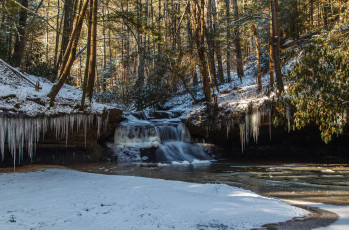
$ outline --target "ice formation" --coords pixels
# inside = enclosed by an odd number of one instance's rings
[[[245,119],[245,120],[239,124],[240,132],[240,138],[242,150],[242,154],[244,152],[245,146],[249,144],[250,138],[254,137],[253,138],[253,139],[256,144],[258,143],[259,131],[260,125],[261,127],[262,119],[266,116],[268,116],[269,129],[270,141],[271,139],[271,110],[270,108],[266,109],[265,106],[260,107],[262,108],[257,108],[253,109],[251,114],[247,113],[246,112]]]
[[[56,139],[60,139],[65,138],[67,145],[69,136],[69,132],[74,132],[74,128],[78,132],[82,125],[85,135],[85,146],[86,144],[86,134],[87,130],[93,123],[96,119],[97,129],[97,136],[99,136],[103,126],[105,129],[108,122],[108,118],[103,121],[102,116],[90,114],[89,115],[81,114],[73,114],[71,115],[67,115],[55,117],[22,118],[18,118],[0,117],[0,147],[2,158],[4,161],[5,149],[5,143],[7,143],[9,151],[13,158],[15,165],[17,157],[18,163],[23,159],[23,155],[25,148],[29,157],[32,159],[36,151],[36,147],[41,135],[44,140],[44,135],[49,130],[55,133]]]

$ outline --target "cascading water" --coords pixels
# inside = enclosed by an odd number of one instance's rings
[[[160,138],[161,144],[156,152],[157,160],[161,162],[183,161],[192,162],[195,160],[213,160],[205,153],[200,146],[190,143],[191,139],[190,134],[186,127],[182,124],[178,124],[177,127],[166,125],[157,127],[158,135]]]
[[[114,151],[119,161],[138,161],[147,160],[147,157],[141,157],[141,151],[154,148],[155,155],[158,162],[171,162],[175,161],[180,162],[184,161],[188,162],[192,162],[196,160],[212,160],[212,158],[203,151],[201,147],[195,144],[191,143],[191,137],[189,132],[182,123],[178,123],[178,119],[176,120],[170,119],[166,120],[162,120],[159,124],[156,119],[150,119],[146,120],[138,119],[131,115],[129,115],[126,122],[123,122],[115,131],[114,140],[114,144],[109,145]]]

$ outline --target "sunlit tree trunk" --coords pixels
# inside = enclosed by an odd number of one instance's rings
[[[203,85],[203,89],[206,103],[210,106],[212,98],[211,94],[209,82],[208,66],[206,60],[205,55],[204,36],[205,38],[204,29],[205,31],[204,24],[205,24],[204,17],[204,8],[205,10],[204,4],[205,6],[204,0],[200,0],[200,9],[197,0],[192,0],[193,9],[194,25],[194,31],[198,54],[202,70]]]
[[[52,87],[48,95],[50,99],[50,106],[54,105],[55,98],[58,93],[69,76],[71,67],[75,59],[75,57],[77,46],[79,39],[82,26],[89,0],[79,0],[79,12],[76,16],[74,26],[68,46],[63,60],[67,60],[63,62],[66,64],[62,65],[58,74],[59,78],[58,82],[55,83]]]
[[[274,46],[273,29],[273,23],[272,16],[271,1],[270,3],[270,29],[269,34],[270,32],[269,45],[270,49],[269,62],[269,66],[270,82],[270,86],[273,87],[275,83],[274,82]]]
[[[91,9],[92,13],[91,22],[91,44],[89,69],[88,73],[89,77],[88,78],[87,91],[87,95],[90,102],[91,104],[93,95],[94,85],[96,78],[96,57],[97,37],[97,14],[98,0],[91,0]]]
[[[283,83],[281,70],[280,53],[280,41],[279,32],[278,5],[278,1],[276,0],[271,0],[272,18],[273,37],[274,57],[274,65],[276,78],[277,88],[279,92],[283,92],[284,91],[284,87]]]

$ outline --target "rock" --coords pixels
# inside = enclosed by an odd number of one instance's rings
[[[97,135],[98,129],[96,118],[92,125],[86,129],[86,136],[83,126],[77,131],[76,125],[73,130],[68,126],[69,131],[67,141],[65,137],[58,139],[56,138],[56,134],[53,130],[49,130],[45,133],[44,138],[41,136],[37,144],[35,156],[31,160],[25,152],[23,155],[23,159],[21,159],[20,164],[36,163],[57,164],[67,164],[85,162],[106,160],[110,157],[110,153],[103,143],[105,140],[114,135],[114,131],[116,127],[122,119],[122,111],[118,109],[112,109],[106,112],[102,115],[102,119],[110,119],[106,127],[102,128],[99,136]],[[0,162],[0,167],[13,166],[13,159],[8,150],[8,146],[5,144],[5,154],[4,161]],[[17,156],[17,164],[19,162]]]
[[[268,113],[260,112],[260,123],[258,131],[258,141],[256,144],[253,137],[249,137],[246,146],[242,152],[240,124],[245,124],[247,118],[255,108],[251,105],[246,111],[236,111],[226,110],[222,108],[215,114],[206,114],[203,112],[193,113],[183,121],[187,126],[193,138],[203,139],[205,143],[214,144],[213,152],[219,158],[246,159],[251,160],[255,159],[275,161],[279,160],[298,161],[329,162],[348,162],[349,155],[346,153],[349,148],[349,134],[347,131],[338,137],[334,137],[333,141],[327,144],[322,141],[320,131],[315,125],[306,127],[301,130],[292,131],[288,131],[287,119],[276,127],[269,122]],[[271,117],[271,122],[275,117]],[[346,130],[349,130],[348,126]]]

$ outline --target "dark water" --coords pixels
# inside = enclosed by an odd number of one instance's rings
[[[349,202],[349,165],[345,164],[295,164],[273,163],[238,163],[223,161],[219,161],[208,164],[187,164],[183,165],[171,164],[128,164],[106,163],[96,163],[73,165],[72,169],[88,172],[97,173],[119,175],[139,176],[144,177],[202,183],[218,183],[231,185],[248,189],[260,194],[275,196],[281,196],[286,193],[285,198],[292,198],[292,194],[297,195],[298,198],[323,198],[325,203],[336,203],[332,199],[337,199],[343,204]]]

